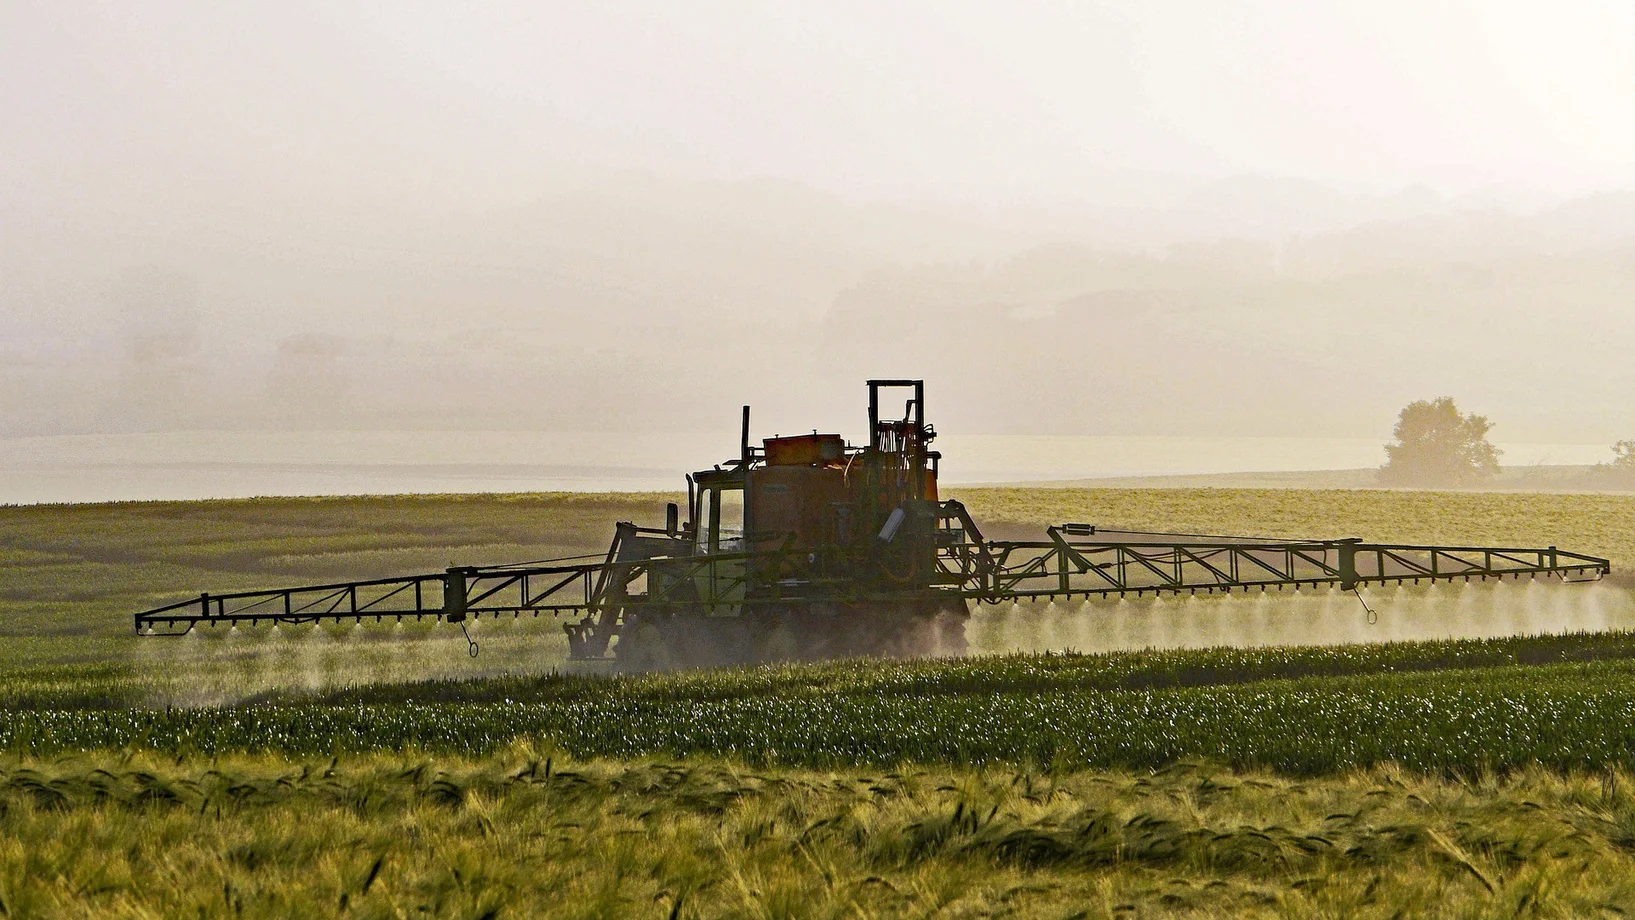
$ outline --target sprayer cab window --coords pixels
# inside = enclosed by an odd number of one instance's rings
[[[745,512],[744,491],[740,489],[722,489],[719,493],[719,513],[717,543],[720,552],[738,552],[743,550],[743,542],[745,522]]]
[[[702,488],[698,494],[696,538],[696,550],[701,553],[722,552],[738,552],[743,549],[744,513],[744,493],[741,488],[721,487]]]

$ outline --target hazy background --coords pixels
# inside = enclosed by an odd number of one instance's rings
[[[819,427],[859,435],[865,376],[927,376],[932,419],[950,436],[1238,437],[1384,442],[1403,403],[1445,394],[1494,419],[1500,444],[1606,445],[1635,431],[1635,19],[1631,3],[1272,2],[676,4],[656,3],[9,3],[0,8],[0,458],[39,472],[121,463],[154,437],[189,432],[141,463],[301,461],[338,431],[377,432],[323,462],[508,463],[524,488],[531,462],[672,471],[734,450],[737,405],[755,403],[759,434]],[[1240,469],[1325,462],[1269,440]],[[685,452],[666,447],[671,432],[695,432]],[[1529,447],[1506,461],[1548,459]]]

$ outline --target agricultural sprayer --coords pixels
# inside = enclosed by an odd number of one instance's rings
[[[493,566],[457,566],[435,573],[258,591],[203,594],[134,615],[140,635],[181,635],[201,625],[437,619],[462,626],[467,618],[532,615],[564,616],[571,660],[612,662],[622,670],[881,655],[962,653],[969,605],[1039,599],[1276,590],[1326,585],[1353,592],[1362,584],[1556,576],[1568,581],[1597,579],[1611,571],[1609,560],[1557,549],[1379,544],[1353,539],[1291,540],[1112,530],[1071,523],[1048,527],[1044,541],[987,540],[961,502],[939,498],[935,431],[927,420],[923,380],[870,380],[867,441],[853,446],[834,433],[771,438],[752,445],[746,405],[738,457],[687,477],[687,510],[668,504],[663,528],[619,522],[606,556]],[[903,416],[883,415],[885,397],[903,396]]]

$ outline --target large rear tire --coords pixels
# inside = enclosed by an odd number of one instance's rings
[[[617,672],[638,673],[696,667],[719,667],[850,658],[909,658],[962,656],[969,650],[964,628],[970,615],[962,599],[933,598],[920,601],[867,602],[852,604],[778,604],[746,609],[742,617],[714,618],[683,608],[666,613],[648,612],[624,626],[613,650]]]
[[[657,622],[643,620],[623,628],[613,649],[617,671],[628,673],[642,673],[669,670],[675,666],[674,650],[665,630],[661,629]]]
[[[757,639],[755,654],[756,661],[762,663],[776,663],[802,660],[800,641],[797,635],[798,627],[788,615],[788,611],[780,611],[782,615],[774,617],[771,622],[764,627]]]

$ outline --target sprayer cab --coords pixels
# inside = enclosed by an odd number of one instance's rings
[[[805,553],[818,574],[868,582],[873,575],[903,585],[924,586],[931,569],[936,523],[941,509],[937,499],[937,468],[940,454],[928,448],[936,433],[925,419],[923,380],[870,380],[869,385],[870,439],[863,445],[851,445],[839,434],[823,433],[765,438],[757,448],[750,439],[750,408],[744,406],[740,456],[732,462],[689,476],[689,531],[693,536],[693,551],[699,554],[777,551]],[[881,395],[904,389],[909,391],[901,417],[882,417]]]

